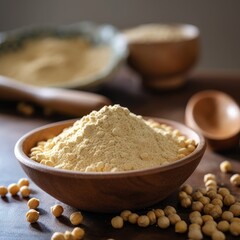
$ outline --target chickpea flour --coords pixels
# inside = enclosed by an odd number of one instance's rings
[[[193,140],[188,139],[177,130],[163,124],[144,120],[142,116],[138,116],[132,113],[127,109],[118,105],[112,106],[104,106],[101,110],[92,112],[88,115],[77,121],[70,127],[64,130],[57,136],[44,142],[39,142],[38,145],[31,150],[30,157],[37,162],[58,168],[86,172],[103,172],[110,171],[114,172],[144,169],[158,166],[176,161],[190,153],[195,149],[195,144]]]

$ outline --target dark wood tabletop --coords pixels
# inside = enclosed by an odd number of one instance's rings
[[[229,94],[240,104],[240,76],[235,76],[226,74],[208,73],[195,74],[189,77],[185,86],[181,88],[172,91],[164,92],[151,91],[143,88],[140,81],[139,76],[128,69],[124,68],[108,83],[100,89],[97,92],[109,97],[113,102],[129,108],[133,112],[140,115],[165,118],[178,121],[184,123],[184,114],[186,103],[193,94],[199,91],[207,89],[214,89],[223,91]],[[38,222],[30,225],[25,219],[25,214],[27,211],[27,199],[23,199],[20,195],[13,197],[8,194],[6,198],[0,198],[0,239],[4,240],[17,239],[50,239],[52,234],[57,231],[63,232],[67,230],[72,230],[73,228],[69,221],[69,214],[76,210],[69,206],[63,204],[65,210],[62,217],[55,219],[50,212],[50,207],[59,202],[36,186],[33,182],[30,182],[32,192],[31,196],[40,199],[40,217]],[[16,142],[22,135],[35,128],[49,123],[69,118],[70,117],[57,115],[47,116],[43,114],[41,109],[35,106],[36,112],[31,116],[25,116],[17,111],[15,102],[0,101],[0,146],[1,150],[0,159],[0,185],[8,185],[16,182],[21,178],[26,176],[16,159],[14,155],[14,146]],[[118,214],[100,214],[85,212],[83,211],[84,220],[82,226],[85,230],[86,234],[84,239],[89,240],[105,240],[109,239],[122,240],[135,239],[139,240],[154,239],[187,239],[187,234],[178,234],[174,232],[174,227],[172,226],[166,230],[162,230],[154,225],[144,228],[126,223],[122,229],[118,230],[112,228],[110,222],[112,217]],[[205,155],[197,168],[187,182],[195,188],[204,187],[203,176],[207,173],[211,172],[217,175],[219,183],[230,188],[233,194],[240,198],[240,189],[231,185],[229,181],[231,174],[225,174],[220,172],[219,165],[223,160],[229,160],[236,171],[240,172],[240,152],[238,148],[220,153],[207,148]],[[183,219],[187,219],[188,214],[186,210],[180,207],[177,195],[177,191],[166,199],[158,204],[147,209],[143,209],[137,213],[145,213],[154,207],[162,207],[169,205],[176,207],[179,214]],[[227,239],[240,239],[240,237],[233,237],[227,233]]]

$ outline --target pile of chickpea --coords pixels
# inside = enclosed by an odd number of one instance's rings
[[[154,209],[149,211],[144,215],[139,215],[128,210],[122,211],[119,216],[116,216],[111,219],[111,226],[117,229],[123,228],[126,221],[132,224],[136,224],[140,227],[146,227],[150,225],[155,225],[161,229],[165,229],[174,224],[176,234],[177,233],[187,233],[189,239],[201,240],[205,236],[211,237],[212,240],[226,240],[226,233],[229,232],[234,236],[240,236],[240,201],[232,194],[228,188],[224,187],[218,186],[216,177],[213,173],[204,174],[204,179],[203,179],[205,187],[196,189],[194,191],[193,187],[188,184],[182,186],[178,194],[180,205],[184,208],[190,210],[190,214],[188,215],[188,219],[184,220],[181,217],[173,206],[167,206],[162,209]],[[231,173],[233,168],[229,161],[225,161],[220,164],[221,173]],[[234,185],[238,187],[240,186],[240,175],[237,172],[230,177],[230,182]]]

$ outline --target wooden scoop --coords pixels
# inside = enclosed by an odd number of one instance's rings
[[[196,130],[200,132],[205,136],[208,141],[209,145],[215,150],[223,150],[233,148],[239,146],[240,136],[240,110],[238,105],[233,98],[225,93],[220,91],[210,90],[205,90],[207,91],[202,91],[192,96],[188,102],[186,108],[185,114],[186,124]]]
[[[109,99],[103,96],[97,94],[80,91],[76,90],[72,90],[56,88],[49,88],[37,87],[26,84],[20,83],[9,78],[4,76],[0,76],[0,99],[12,100],[25,101],[31,102],[39,105],[43,107],[47,107],[58,113],[64,114],[77,117],[85,115],[89,113],[93,110],[97,110],[105,105],[109,105],[111,103]]]

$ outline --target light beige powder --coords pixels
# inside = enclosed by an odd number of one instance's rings
[[[101,74],[107,67],[111,60],[112,53],[110,47],[103,45],[94,46],[88,41],[83,38],[64,38],[44,37],[42,38],[26,40],[21,48],[16,51],[11,51],[0,55],[0,75],[7,76],[25,83],[40,86],[49,86],[61,84],[65,82],[84,81],[85,78],[91,78],[97,74]]]
[[[30,155],[31,158],[41,163],[59,168],[86,172],[121,171],[136,170],[154,167],[173,162],[193,151],[195,149],[187,150],[187,146],[193,143],[180,134],[179,130],[173,130],[170,126],[162,125],[152,121],[146,121],[140,116],[133,114],[129,110],[118,105],[113,106],[106,106],[97,112],[95,111],[79,120],[75,122],[73,126],[64,130],[61,134],[45,142],[40,142],[37,147],[33,148]]]

